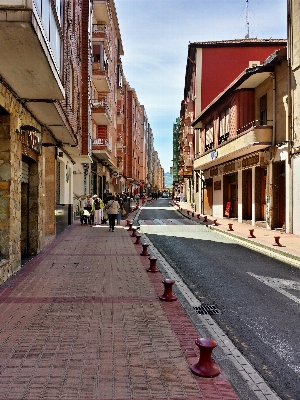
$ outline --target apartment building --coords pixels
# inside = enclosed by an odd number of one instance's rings
[[[92,2],[83,2],[84,17],[82,36],[82,127],[81,126],[83,138],[81,155],[89,156],[85,161],[82,157],[74,175],[74,193],[79,197],[85,197],[88,193],[95,194],[103,198],[107,192],[115,192],[119,187],[119,172],[121,163],[119,156],[119,152],[122,135],[123,116],[122,91],[122,67],[120,58],[123,53],[122,43],[118,23],[114,1],[96,0]]]
[[[281,39],[242,39],[240,40],[228,40],[212,42],[197,42],[189,44],[185,78],[184,99],[181,104],[179,134],[178,144],[179,152],[179,156],[177,156],[179,181],[178,185],[183,193],[183,198],[193,205],[195,211],[199,211],[203,210],[203,200],[201,197],[201,192],[202,178],[199,170],[195,170],[193,160],[200,147],[200,135],[195,132],[201,128],[201,124],[195,125],[192,123],[225,88],[239,76],[245,69],[261,65],[266,58],[273,52],[286,45],[286,41]],[[211,142],[210,146],[214,146]]]
[[[142,171],[141,164],[142,156],[141,149],[142,151],[143,127],[143,110],[140,104],[135,90],[131,88],[128,83],[126,89],[126,131],[125,140],[126,150],[124,170],[124,177],[126,181],[126,190],[133,195],[140,194],[140,188],[142,176]]]
[[[292,171],[289,178],[286,182],[286,185],[289,189],[289,196],[290,212],[288,216],[290,226],[292,227],[291,232],[300,236],[300,222],[298,217],[300,209],[300,136],[299,123],[300,103],[300,57],[299,53],[300,37],[300,30],[299,26],[300,16],[300,5],[298,1],[294,0],[288,0],[287,3],[288,16],[287,14],[288,36],[288,86],[288,99],[287,103],[288,109],[287,140],[286,144],[289,154],[288,165]]]
[[[290,230],[289,222],[286,216],[289,212],[288,191],[286,187],[286,179],[292,171],[288,168],[287,133],[287,67],[286,46],[271,54],[261,65],[248,68],[209,104],[192,123],[193,126],[202,126],[197,132],[199,146],[194,158],[194,169],[199,172],[201,179],[201,191],[199,196],[202,200],[202,212],[215,217],[224,217],[235,218],[240,222],[267,227]]]

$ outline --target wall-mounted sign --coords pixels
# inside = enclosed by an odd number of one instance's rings
[[[221,190],[221,180],[217,181],[215,181],[214,184],[214,190]]]
[[[214,159],[218,157],[218,153],[216,149],[215,151],[213,151],[210,153],[211,159]]]
[[[183,173],[183,177],[186,178],[192,178],[193,176],[193,172],[191,171],[184,171]]]
[[[20,137],[19,135],[20,140],[24,146],[25,146],[29,149],[34,151],[38,154],[41,154],[41,133],[33,127],[29,126],[21,126],[20,131]]]

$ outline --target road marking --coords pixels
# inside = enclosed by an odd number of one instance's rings
[[[254,274],[250,272],[246,272],[251,276],[252,276],[266,285],[270,287],[297,303],[300,304],[300,298],[297,297],[291,294],[284,289],[296,290],[300,290],[300,284],[299,282],[290,280],[274,278],[270,277],[259,276]]]

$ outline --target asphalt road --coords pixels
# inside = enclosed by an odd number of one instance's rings
[[[194,224],[169,206],[169,199],[161,199],[143,208],[138,218],[144,231],[155,246],[203,304],[215,305],[222,313],[212,317],[269,385],[282,399],[300,400],[300,269],[291,266],[246,248],[208,228],[204,225]]]

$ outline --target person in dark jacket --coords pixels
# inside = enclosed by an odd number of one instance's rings
[[[123,206],[123,201],[120,195],[118,193],[116,196],[116,201],[118,201],[120,207],[119,211],[117,215],[117,225],[120,225],[121,221]]]

